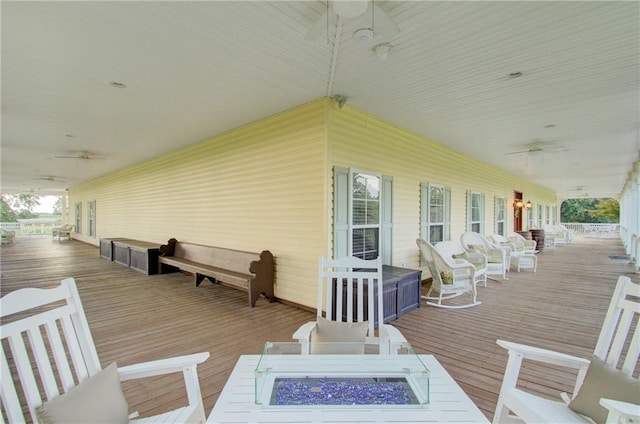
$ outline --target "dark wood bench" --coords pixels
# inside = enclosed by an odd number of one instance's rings
[[[248,291],[250,307],[254,306],[261,293],[271,302],[275,301],[274,290],[274,263],[273,256],[270,251],[265,250],[260,253],[248,252],[184,242],[180,242],[173,238],[165,245],[160,246],[159,268],[160,274],[182,270],[194,274],[196,286],[199,286],[205,277],[213,283],[220,283]]]

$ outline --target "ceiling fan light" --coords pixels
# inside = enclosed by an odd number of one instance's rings
[[[332,5],[333,11],[338,15],[344,18],[353,18],[361,15],[367,11],[368,5],[368,0],[333,0]]]
[[[383,61],[387,59],[391,46],[388,42],[386,43],[382,43],[375,46],[372,49],[375,53],[378,58],[379,59]]]

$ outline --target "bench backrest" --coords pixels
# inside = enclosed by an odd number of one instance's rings
[[[247,273],[251,262],[260,260],[260,253],[249,252],[184,242],[177,242],[175,248],[173,256],[200,263],[243,273]]]

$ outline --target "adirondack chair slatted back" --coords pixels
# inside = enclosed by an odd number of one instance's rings
[[[51,289],[29,288],[10,293],[0,299],[0,311],[2,322],[0,333],[2,340],[0,363],[2,415],[11,422],[26,422],[22,405],[26,403],[31,420],[36,423],[35,409],[45,401],[56,397],[100,371],[101,367],[76,286],[73,278],[63,280],[61,285]],[[18,381],[14,381],[13,376],[17,376]]]
[[[375,326],[383,324],[383,290],[382,263],[380,258],[373,260],[365,260],[354,257],[347,257],[339,259],[328,259],[320,256],[319,263],[318,302],[317,315],[321,317],[324,309],[326,319],[341,322],[360,322],[368,320],[368,335],[373,338]]]
[[[640,355],[640,285],[633,283],[628,276],[620,276],[612,297],[594,353],[598,357],[614,367],[618,367],[620,360],[624,358],[621,368],[622,372],[632,375],[638,366],[638,359]],[[622,355],[626,351],[626,355]]]

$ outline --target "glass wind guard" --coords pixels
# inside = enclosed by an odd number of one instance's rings
[[[267,342],[255,371],[255,403],[265,408],[318,407],[364,407],[423,408],[429,405],[429,371],[408,343],[383,347],[380,354],[380,345],[365,343],[311,343],[310,349],[314,354],[302,355],[302,345],[298,343],[275,343]]]

